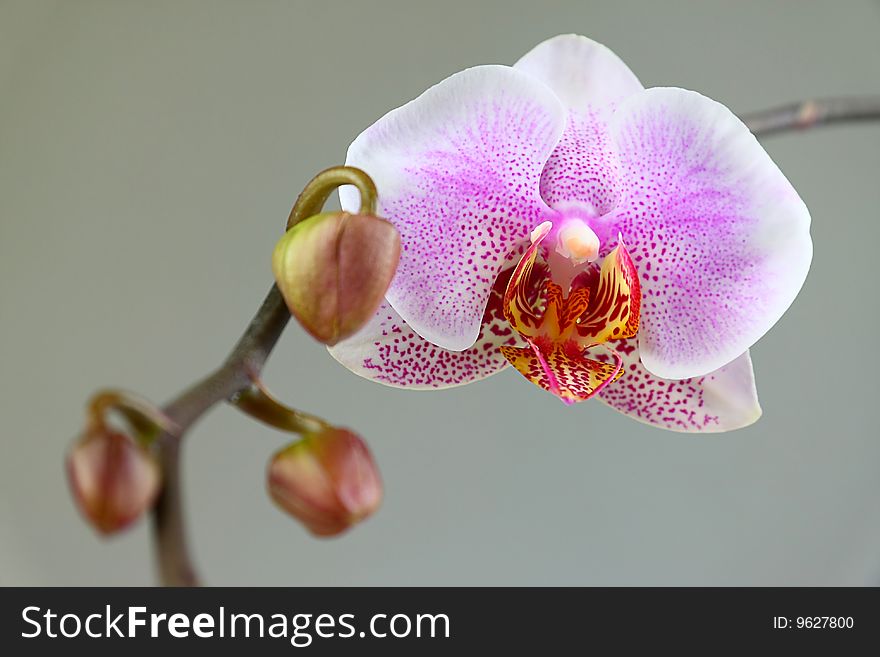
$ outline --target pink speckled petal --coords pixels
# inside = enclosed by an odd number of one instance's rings
[[[569,214],[592,216],[605,214],[614,208],[620,195],[619,163],[608,132],[608,121],[616,105],[630,96],[643,90],[641,83],[625,64],[607,47],[585,37],[574,35],[563,35],[544,41],[518,61],[515,66],[550,86],[569,110],[569,120],[561,141],[550,157],[541,177],[541,195],[551,207]]]
[[[541,195],[547,204],[564,215],[588,219],[609,212],[617,205],[621,192],[620,169],[618,158],[611,144],[606,120],[598,110],[589,112],[570,112],[567,127],[558,145],[551,155],[541,175],[540,186]]]
[[[748,426],[760,417],[761,409],[758,401],[752,365],[748,351],[718,370],[703,376],[682,380],[667,380],[654,376],[640,364],[636,339],[630,339],[608,344],[624,359],[623,376],[600,392],[599,398],[620,412],[650,425],[679,432],[714,433],[734,430]]]
[[[346,163],[363,169],[374,178],[379,194],[379,214],[392,221],[401,233],[402,252],[397,274],[386,296],[389,303],[415,332],[436,345],[458,351],[470,348],[477,338],[490,290],[509,252],[528,237],[529,231],[550,211],[539,195],[540,172],[564,130],[566,110],[548,87],[522,72],[503,66],[481,66],[453,75],[404,106],[391,112],[361,134],[350,146]],[[360,201],[352,188],[343,188],[340,194],[344,209],[355,211]]]
[[[798,194],[744,124],[724,106],[692,91],[657,87],[628,98],[616,111],[610,126],[620,157],[623,192],[617,209],[603,220],[624,236],[642,280],[642,310],[639,346],[643,365],[657,376],[669,379],[685,379],[713,372],[739,356],[767,332],[794,300],[806,277],[812,254],[808,211]]]
[[[499,348],[503,345],[511,346],[521,344],[514,331],[503,317],[502,298],[512,268],[501,273],[489,299],[477,341],[465,351],[450,351],[429,342],[413,331],[387,302],[383,303],[372,320],[354,336],[329,348],[330,354],[344,366],[360,376],[391,386],[413,389],[434,389],[452,387],[480,380],[498,372],[508,364]]]

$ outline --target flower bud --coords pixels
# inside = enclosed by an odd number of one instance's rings
[[[382,484],[377,468],[365,443],[359,436],[345,429],[329,427],[319,432],[307,435],[300,441],[276,453],[269,465],[268,488],[273,500],[287,512],[298,519],[316,536],[332,536],[340,533],[372,514],[380,505],[382,497]]]
[[[156,458],[145,448],[126,435],[102,426],[89,430],[72,448],[67,457],[67,471],[74,499],[86,519],[102,534],[111,534],[125,528],[151,507],[160,489],[160,470]]]
[[[400,255],[400,237],[395,227],[385,220],[371,215],[332,212],[315,215],[293,226],[277,243],[273,256],[273,270],[277,284],[291,312],[308,332],[319,341],[331,346],[355,333],[373,316],[393,278]]]

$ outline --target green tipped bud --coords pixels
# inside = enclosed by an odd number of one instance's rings
[[[378,470],[364,441],[350,430],[329,427],[316,433],[306,435],[303,439],[276,453],[269,465],[268,486],[271,497],[284,510],[299,520],[316,536],[332,536],[341,533],[373,513],[381,503],[383,491]]]
[[[380,304],[393,278],[400,255],[400,237],[395,227],[385,220],[371,215],[330,212],[316,215],[296,224],[280,239],[275,248],[272,262],[275,279],[290,311],[311,335],[327,345],[333,345],[357,332],[372,316]]]

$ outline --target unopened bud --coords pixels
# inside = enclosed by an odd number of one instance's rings
[[[345,429],[329,427],[319,432],[306,435],[302,440],[276,453],[269,465],[268,486],[273,500],[287,512],[301,521],[316,536],[330,536],[338,534],[372,514],[380,505],[382,497],[382,483],[376,466],[364,441],[355,434]]]
[[[96,427],[87,432],[72,448],[67,459],[67,471],[74,499],[86,519],[101,533],[110,534],[124,529],[152,506],[160,487],[160,470],[155,457],[146,449],[129,436],[106,427]]]
[[[273,256],[273,270],[277,285],[291,312],[311,335],[327,345],[333,345],[356,332],[371,318],[380,304],[393,278],[400,255],[400,238],[395,226],[383,219],[367,214],[351,214],[343,212],[331,212],[316,215],[294,225],[277,243]]]

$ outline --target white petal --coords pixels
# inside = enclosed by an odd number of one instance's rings
[[[812,256],[808,210],[788,180],[741,121],[724,106],[692,91],[658,87],[630,97],[614,112],[611,128],[621,167],[621,199],[616,210],[602,219],[623,236],[641,276],[643,297],[639,347],[643,364],[653,373],[666,379],[682,379],[711,373],[743,353],[771,328],[793,301],[805,279]]]
[[[729,431],[745,427],[755,422],[762,413],[758,400],[752,365],[748,351],[717,371],[702,376],[684,380],[672,380],[662,379],[652,374],[640,363],[635,339],[622,341],[614,346],[625,361],[623,377],[605,388],[598,397],[616,410],[637,420],[657,427],[680,432],[713,433]]]
[[[463,351],[475,343],[492,286],[509,252],[527,239],[530,231],[549,210],[539,195],[540,174],[565,126],[565,110],[554,94],[543,84],[508,66],[481,66],[455,74],[402,107],[391,112],[361,134],[350,146],[346,163],[363,169],[375,180],[379,195],[379,214],[393,222],[401,233],[402,251],[399,269],[387,295],[388,301],[412,329],[428,341],[450,350]],[[343,188],[340,194],[344,209],[356,211],[360,200],[352,188]]]
[[[561,35],[541,43],[517,62],[514,67],[526,72],[549,86],[569,109],[568,123],[563,137],[547,163],[541,179],[541,195],[549,205],[563,213],[588,216],[605,214],[617,205],[620,191],[618,158],[610,139],[608,123],[615,106],[626,98],[643,90],[642,85],[626,65],[607,47],[585,37],[574,35]]]
[[[498,347],[516,343],[516,335],[500,313],[500,302],[496,302],[499,312],[494,312],[482,328],[477,340],[469,349],[462,351],[450,351],[424,340],[405,323],[389,304],[383,303],[372,320],[354,336],[328,349],[331,355],[344,366],[359,376],[390,386],[418,390],[454,387],[481,380],[502,370],[508,364]]]
[[[622,60],[607,47],[583,36],[571,34],[557,36],[541,43],[524,56],[515,64],[515,68],[524,71],[548,85],[569,109],[581,112],[589,112],[598,108],[612,107],[629,96],[644,89],[638,79]]]

